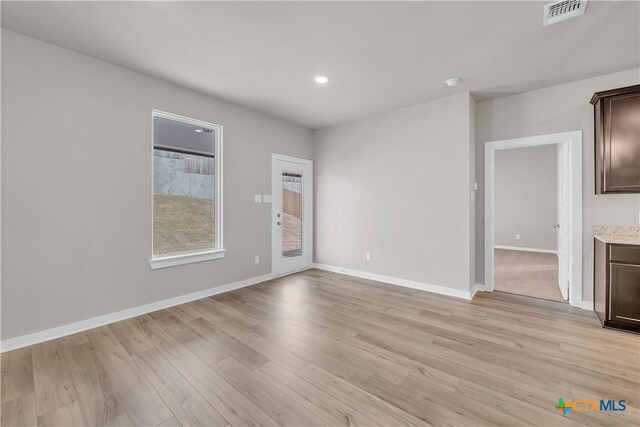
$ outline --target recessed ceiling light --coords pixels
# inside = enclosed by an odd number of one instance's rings
[[[446,79],[446,84],[451,87],[453,87],[457,85],[460,81],[460,78],[456,77],[454,77],[447,80]]]
[[[321,84],[325,84],[329,81],[328,77],[324,76],[316,76],[314,79],[316,83]]]
[[[200,133],[204,132],[204,130],[200,128],[198,128],[194,130],[196,131],[194,132]]]

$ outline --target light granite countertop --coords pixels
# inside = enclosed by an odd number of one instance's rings
[[[640,227],[636,226],[611,226],[597,225],[593,227],[594,238],[606,243],[640,245]]]

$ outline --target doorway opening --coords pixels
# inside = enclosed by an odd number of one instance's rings
[[[272,161],[272,270],[275,275],[282,275],[309,268],[312,262],[312,211],[313,189],[312,180],[313,176],[312,161],[273,153]]]
[[[532,297],[569,303],[575,306],[581,306],[582,294],[582,222],[581,131],[489,142],[485,147],[485,288],[490,291],[494,290]]]

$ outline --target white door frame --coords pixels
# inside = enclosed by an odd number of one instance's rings
[[[295,271],[279,272],[280,247],[278,249],[275,237],[280,231],[280,226],[277,225],[278,220],[277,215],[280,211],[280,207],[275,203],[276,197],[276,192],[281,191],[281,177],[276,175],[276,161],[284,161],[309,166],[311,170],[311,174],[308,178],[308,193],[303,193],[303,253],[307,261],[305,266],[296,270],[298,271],[311,268],[313,261],[313,161],[306,159],[274,153],[272,153],[272,167],[271,171],[272,179],[272,201],[271,214],[272,229],[271,242],[272,274],[276,276],[280,275],[289,274]]]
[[[570,169],[568,176],[569,190],[570,227],[569,232],[569,253],[567,258],[569,263],[569,302],[571,306],[583,307],[582,296],[582,130],[495,141],[485,143],[485,245],[484,249],[485,267],[485,287],[487,291],[494,291],[494,175],[495,151],[507,149],[564,143],[568,144]]]
[[[566,300],[568,300],[569,292],[569,281],[567,251],[570,245],[566,231],[570,229],[571,220],[569,216],[570,212],[569,199],[569,189],[570,185],[567,181],[570,171],[569,144],[567,143],[557,144],[556,156],[557,154],[557,200],[558,204],[557,215],[557,240],[558,272],[558,282],[562,296]]]

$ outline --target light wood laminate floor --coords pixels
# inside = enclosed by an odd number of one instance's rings
[[[341,425],[462,425],[639,425],[639,336],[601,329],[593,314],[563,304],[501,294],[479,295],[471,302],[315,270],[308,271],[130,319],[59,339],[2,354],[2,425],[234,425],[288,425],[292,426]],[[560,396],[566,399],[626,399],[626,412],[571,412],[565,417],[553,407]]]

